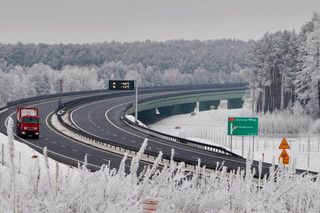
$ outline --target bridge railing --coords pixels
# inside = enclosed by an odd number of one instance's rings
[[[126,105],[125,110],[121,112],[121,117],[123,121],[133,128],[144,133],[158,138],[176,143],[182,144],[190,147],[207,151],[207,152],[216,153],[242,158],[242,157],[230,151],[223,147],[213,145],[205,144],[198,142],[170,135],[153,130],[146,127],[141,126],[130,120],[125,116],[128,110],[133,107],[133,103]],[[62,117],[65,113],[75,107],[85,103],[100,100],[106,98],[111,98],[128,95],[129,93],[132,94],[135,92],[116,92],[112,93],[108,92],[107,94],[82,98],[67,102],[60,106],[56,110],[59,122],[66,128],[77,133],[79,135],[89,138],[94,138],[94,140],[101,141],[102,138],[95,138],[96,137],[83,131],[78,129],[69,122],[65,122]],[[157,99],[161,97],[168,97],[168,95],[162,95],[164,96],[151,97],[140,100],[139,103]],[[239,87],[227,89],[231,91],[241,88],[243,89],[242,85]],[[103,141],[109,144],[117,145],[118,144],[111,141]],[[180,94],[194,94],[198,92],[183,92]],[[126,146],[121,147],[123,148],[132,150],[132,147]],[[212,92],[212,88],[202,88],[207,89]],[[145,90],[144,94],[148,94],[149,92]],[[169,96],[177,96],[177,94],[173,94]],[[221,88],[217,88],[217,91],[221,90]],[[226,90],[225,88],[222,89]]]
[[[165,140],[191,147],[203,150],[210,152],[218,153],[242,158],[241,156],[234,153],[224,148],[224,147],[207,144],[202,143],[194,141],[188,139],[170,135],[142,126],[131,120],[127,118],[127,111],[134,106],[133,105],[132,103],[127,105],[125,109],[122,113],[121,118],[131,127],[146,134]],[[145,101],[152,100],[149,98],[147,98],[140,101],[139,100],[140,103]]]
[[[65,128],[79,136],[91,142],[95,148],[100,148],[103,146],[110,148],[106,150],[108,150],[112,149],[118,151],[126,152],[130,154],[136,155],[140,148],[136,147],[129,146],[122,144],[93,135],[78,129],[75,127],[71,125],[63,119],[63,115],[59,113],[59,110],[56,110],[55,113],[60,124]],[[178,157],[169,155],[163,153],[161,162],[162,161],[167,160],[168,163],[171,159],[177,164],[179,163],[177,162],[184,162],[185,164],[185,168],[191,167],[194,171],[199,164],[202,167],[206,167],[207,169],[216,170],[217,166],[205,164],[200,162],[200,164],[196,161],[190,160],[183,158]],[[146,149],[143,154],[154,161],[160,153]],[[62,108],[63,111],[66,108]]]

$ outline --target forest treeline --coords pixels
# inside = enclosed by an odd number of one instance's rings
[[[142,42],[122,43],[117,42],[89,44],[59,44],[55,45],[41,44],[0,44],[0,70],[1,74],[0,85],[0,100],[2,105],[12,100],[30,96],[60,92],[60,80],[64,81],[62,90],[66,92],[71,91],[108,88],[108,81],[116,79],[137,79],[140,86],[153,86],[168,85],[243,82],[239,72],[245,65],[245,59],[249,47],[248,43],[240,40],[221,39],[212,41],[195,41],[176,40],[161,42],[146,41]]]
[[[241,71],[250,84],[251,92],[254,102],[254,107],[257,112],[271,112],[275,110],[280,110],[287,109],[291,110],[298,105],[302,105],[306,113],[315,117],[319,117],[320,113],[320,20],[320,14],[314,13],[312,19],[303,25],[300,32],[290,31],[281,31],[273,33],[266,33],[263,38],[255,42],[250,48],[246,60],[247,67]]]
[[[302,26],[300,31],[280,31],[273,33],[267,33],[259,40],[246,42],[238,40],[227,39],[200,41],[173,40],[164,42],[147,41],[126,43],[114,42],[108,42],[89,44],[25,44],[21,43],[13,44],[0,44],[0,105],[12,100],[35,95],[56,93],[60,91],[59,82],[63,81],[63,92],[72,91],[108,88],[108,80],[121,79],[138,79],[140,86],[149,86],[238,82],[249,82],[254,111],[259,113],[285,109],[293,111],[297,107],[303,107],[306,113],[314,117],[320,117],[320,17],[319,13],[314,13],[311,19]]]
[[[59,70],[66,66],[95,66],[99,67],[108,62],[121,62],[127,65],[134,64],[141,64],[145,67],[153,67],[154,69],[165,70],[170,68],[179,70],[183,73],[191,73],[196,69],[200,67],[210,72],[217,72],[228,73],[238,71],[235,65],[244,66],[244,60],[248,50],[248,43],[240,40],[222,39],[220,40],[211,40],[205,41],[195,40],[191,41],[181,40],[174,40],[162,42],[152,41],[148,40],[141,42],[122,43],[118,42],[109,42],[89,44],[25,44],[21,43],[13,44],[0,44],[0,57],[10,64],[30,67],[35,64],[40,63],[48,65],[54,69]]]

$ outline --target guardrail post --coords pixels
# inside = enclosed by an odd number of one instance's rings
[[[19,150],[19,163],[18,172],[20,175],[21,169],[21,152]]]
[[[4,165],[4,144],[2,144],[2,147],[1,154],[2,152],[1,157],[2,161],[1,159],[2,165]]]

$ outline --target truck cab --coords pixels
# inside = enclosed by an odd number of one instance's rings
[[[16,125],[17,135],[20,137],[24,137],[31,136],[34,138],[38,139],[40,135],[40,120],[38,108],[34,108],[18,107],[17,110],[17,120]]]

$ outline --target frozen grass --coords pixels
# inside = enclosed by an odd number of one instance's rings
[[[137,177],[136,170],[140,158],[135,159],[131,168],[131,173],[126,175],[124,171],[125,157],[118,170],[111,170],[106,166],[94,173],[88,171],[85,167],[75,168],[64,167],[59,164],[50,164],[46,156],[42,158],[33,159],[29,156],[29,170],[17,175],[17,168],[8,162],[6,166],[0,166],[0,212],[109,212],[113,213],[124,212],[142,212],[142,202],[144,198],[155,198],[160,201],[158,211],[166,213],[175,212],[279,212],[317,212],[320,208],[320,184],[319,179],[308,175],[294,175],[294,171],[283,168],[273,172],[271,176],[260,181],[254,180],[252,170],[245,175],[243,170],[232,173],[226,173],[225,167],[208,175],[203,175],[203,168],[198,168],[198,173],[192,176],[186,173],[182,162],[178,167],[174,164],[168,166],[159,171],[156,163]],[[19,148],[20,144],[15,143],[13,148]],[[10,162],[9,152],[8,148],[6,155]],[[16,161],[17,155],[13,155],[12,161]],[[161,153],[156,161],[159,162],[161,158]],[[15,149],[10,153],[16,153]]]
[[[248,162],[246,173],[242,171],[227,173],[224,167],[218,169],[210,174],[204,174],[205,168],[198,167],[196,173],[192,175],[184,171],[184,162],[177,165],[172,163],[161,170],[158,169],[158,162],[162,159],[161,151],[153,166],[147,168],[138,176],[136,172],[139,164],[139,154],[131,161],[130,174],[125,174],[125,163],[128,157],[124,157],[118,170],[110,170],[107,166],[103,166],[98,172],[89,172],[85,166],[74,169],[69,168],[63,169],[57,164],[52,168],[44,149],[44,158],[34,160],[27,174],[17,174],[13,163],[9,163],[10,167],[0,166],[0,212],[109,212],[113,213],[124,212],[142,212],[142,201],[146,198],[154,198],[159,200],[158,212],[168,213],[173,212],[259,212],[317,212],[320,208],[320,184],[319,177],[308,175],[295,175],[293,170],[282,168],[276,171],[271,168],[271,175],[259,181],[253,178],[254,171],[250,171],[250,162]],[[13,144],[11,144],[11,162],[15,157]],[[8,144],[13,143],[12,137],[9,131]],[[146,143],[141,147],[140,154],[144,151]]]

